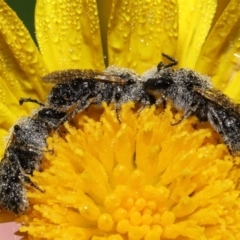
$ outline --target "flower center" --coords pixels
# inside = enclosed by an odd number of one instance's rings
[[[147,240],[172,239],[214,239],[217,235],[221,240],[240,230],[239,192],[237,188],[239,171],[235,166],[239,163],[239,158],[234,158],[228,154],[226,146],[218,143],[220,139],[218,134],[211,129],[208,124],[199,124],[196,118],[189,118],[174,126],[170,125],[181,117],[181,113],[174,114],[169,103],[165,109],[146,108],[139,113],[133,110],[135,104],[127,103],[122,106],[120,114],[122,122],[117,119],[115,109],[103,104],[104,111],[90,108],[85,112],[65,124],[65,128],[48,139],[48,147],[53,151],[47,152],[42,165],[43,171],[34,173],[33,179],[45,193],[40,192],[29,188],[28,195],[31,205],[28,213],[19,219],[23,225],[21,230],[36,238],[40,237],[51,239],[79,239],[104,240],[143,239]]]
[[[140,239],[145,236],[147,236],[151,239],[155,238],[159,239],[163,231],[162,226],[173,224],[175,220],[174,212],[168,211],[167,201],[170,191],[165,186],[160,186],[146,185],[145,180],[144,173],[137,169],[135,170],[129,175],[129,171],[124,165],[119,164],[114,169],[113,174],[115,178],[122,179],[122,184],[116,185],[114,191],[105,198],[104,205],[108,213],[101,214],[98,219],[98,227],[103,231],[109,232],[110,231],[114,231],[122,235],[128,233],[129,237],[138,237],[135,239]],[[129,184],[124,183],[128,174],[129,178]]]

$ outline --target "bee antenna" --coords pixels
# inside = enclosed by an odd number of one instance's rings
[[[29,98],[22,98],[19,100],[19,104],[21,105],[25,102],[31,102],[36,103],[41,106],[44,106],[44,104],[35,99]]]
[[[157,65],[157,71],[163,70],[164,69],[169,68],[178,64],[178,61],[172,57],[171,57],[168,55],[164,53],[162,53],[162,56],[166,58],[172,62],[168,64],[163,64],[165,63],[161,62]]]

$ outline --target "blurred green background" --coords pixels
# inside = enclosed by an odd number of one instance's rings
[[[29,30],[35,42],[36,42],[36,40],[34,32],[34,11],[36,0],[5,0],[6,3],[18,14],[19,18],[23,21],[25,25]]]

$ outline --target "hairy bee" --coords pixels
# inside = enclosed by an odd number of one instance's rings
[[[116,67],[109,67],[103,72],[88,70],[68,70],[53,72],[43,78],[44,81],[51,82],[56,84],[49,93],[46,103],[40,103],[36,100],[28,98],[24,99],[20,99],[20,104],[27,102],[34,102],[39,104],[40,106],[31,117],[21,119],[13,128],[11,136],[3,158],[0,163],[0,203],[4,208],[17,214],[22,213],[27,209],[29,204],[26,195],[26,190],[25,185],[29,185],[41,191],[36,184],[33,183],[27,175],[32,174],[34,170],[38,170],[43,158],[43,149],[47,147],[46,140],[51,132],[56,131],[61,125],[92,104],[101,104],[103,101],[115,104],[117,116],[121,123],[119,112],[122,103],[129,101],[139,102],[143,106],[153,104],[154,98],[143,89],[143,85],[139,76],[134,72],[129,70]]]
[[[144,90],[155,97],[156,105],[166,100],[170,100],[176,108],[184,111],[184,113],[180,120],[172,125],[180,123],[184,119],[190,116],[194,115],[198,118],[200,122],[209,121],[213,128],[221,135],[224,142],[227,146],[230,152],[234,155],[240,155],[240,105],[234,103],[225,95],[213,87],[209,77],[200,74],[192,70],[183,68],[175,70],[170,67],[177,65],[177,61],[164,54],[162,55],[166,57],[172,62],[166,65],[162,63],[159,64],[156,69],[149,72],[143,77],[147,80],[144,83]]]
[[[154,103],[154,98],[143,89],[143,84],[140,77],[134,72],[127,69],[111,66],[102,72],[90,70],[66,70],[54,72],[44,77],[43,80],[49,82],[57,83],[52,89],[48,97],[46,105],[69,112],[64,121],[69,119],[79,112],[91,105],[95,104],[98,105],[103,102],[114,103],[119,121],[120,121],[119,111],[122,103],[129,101],[134,101],[146,106]]]
[[[28,175],[32,175],[33,171],[39,169],[43,156],[43,149],[47,147],[46,140],[50,133],[61,119],[65,117],[66,113],[58,111],[54,109],[41,107],[31,117],[23,118],[13,127],[9,142],[4,155],[0,163],[0,202],[3,207],[17,214],[25,211],[28,207],[28,201],[26,197],[26,190],[24,184],[32,186],[41,191],[38,186],[31,181]]]

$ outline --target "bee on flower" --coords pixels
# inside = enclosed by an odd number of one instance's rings
[[[6,151],[9,141],[21,145],[22,135],[18,135],[19,131],[28,127],[27,133],[31,133],[36,140],[35,119],[42,120],[39,127],[43,145],[24,140],[18,151],[24,151],[26,143],[31,146],[25,156],[28,160],[35,157],[34,153],[42,154],[38,167],[30,165],[13,168],[29,179],[16,178],[27,191],[26,195],[29,202],[26,213],[16,219],[22,224],[20,231],[26,233],[29,239],[80,239],[222,239],[238,239],[240,224],[238,177],[239,157],[235,157],[228,151],[237,152],[238,107],[219,91],[222,91],[237,102],[240,90],[237,86],[238,74],[237,30],[239,14],[236,1],[229,1],[225,4],[210,0],[202,2],[168,1],[148,1],[144,4],[136,1],[114,1],[105,5],[100,1],[98,9],[95,1],[72,1],[38,0],[35,13],[36,31],[40,52],[33,43],[23,25],[12,10],[1,0],[0,5],[1,13],[0,30],[2,35],[1,70],[0,75],[3,92],[1,101],[2,111],[1,136],[9,136],[6,147],[2,149],[2,156],[11,151]],[[75,94],[65,94],[68,86],[64,81],[53,85],[43,83],[42,78],[55,76],[70,69],[90,69],[104,73],[96,84],[93,79],[80,82],[82,110],[71,102]],[[108,45],[108,66],[131,69],[128,75],[117,74],[105,66],[102,47]],[[106,6],[112,5],[107,28],[98,26]],[[70,104],[61,109],[49,100],[54,100],[54,91],[58,91],[58,98]],[[169,67],[160,54],[165,53],[178,61],[178,65]],[[23,97],[40,103],[32,113],[30,109],[33,104],[26,102],[20,107],[18,101]],[[85,85],[91,85],[90,90],[97,86],[97,90],[86,100],[83,91]],[[138,90],[124,98],[122,88]],[[113,88],[113,99],[105,96],[105,88]],[[182,87],[176,76],[184,72]],[[190,81],[196,77],[201,79],[200,84]],[[25,114],[27,124],[20,121]],[[22,165],[27,164],[22,153]],[[105,31],[108,41],[104,42]],[[57,130],[59,122],[62,128]],[[100,31],[103,35],[101,42]]]

